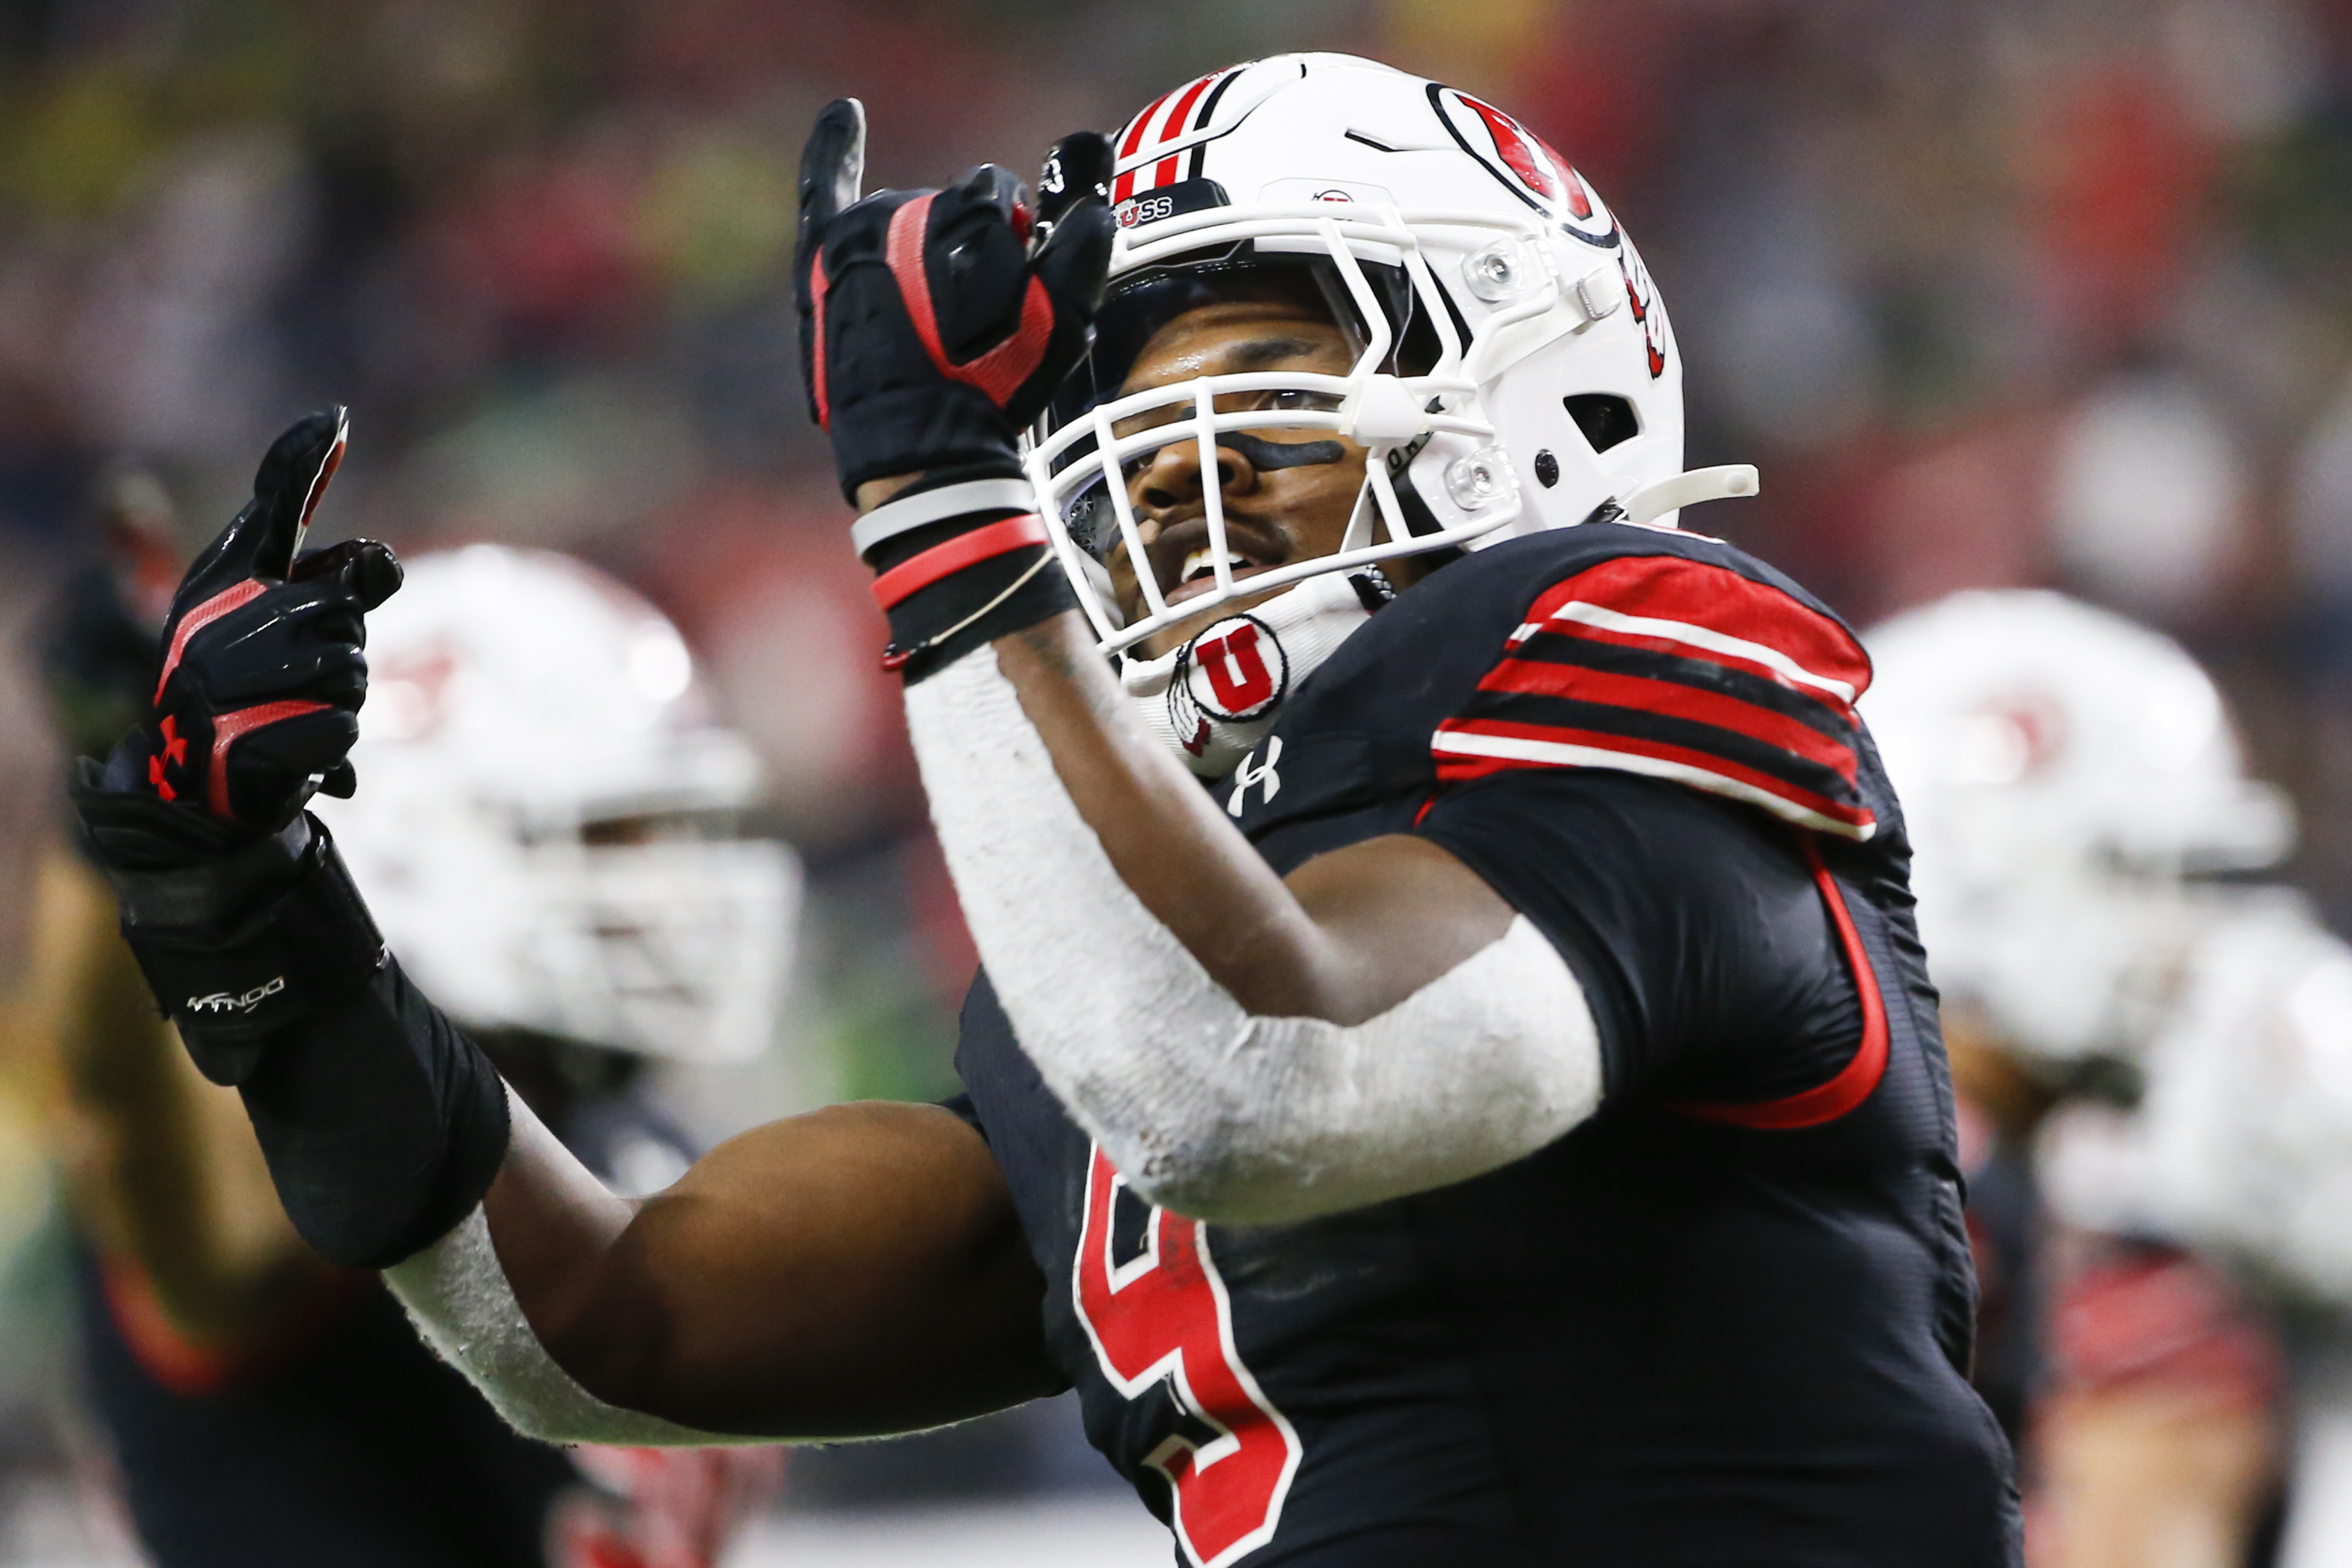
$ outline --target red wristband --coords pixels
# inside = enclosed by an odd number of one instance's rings
[[[872,585],[873,594],[885,612],[940,580],[977,563],[1029,545],[1046,543],[1046,532],[1040,518],[1033,514],[1008,517],[960,535],[915,556],[878,575]]]

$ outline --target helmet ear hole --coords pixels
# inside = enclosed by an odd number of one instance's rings
[[[1602,453],[1639,434],[1639,420],[1630,401],[1619,395],[1605,393],[1571,394],[1562,399],[1565,409],[1585,437],[1594,454]]]

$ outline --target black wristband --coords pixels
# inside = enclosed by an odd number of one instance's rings
[[[366,985],[385,959],[383,941],[324,829],[312,822],[312,836],[288,885],[232,920],[157,921],[152,913],[196,914],[189,890],[167,884],[194,880],[194,872],[118,876],[124,914],[122,930],[163,1012],[173,1019],[201,1071],[215,1082],[235,1085],[250,1076],[271,1036]]]
[[[1076,594],[1049,546],[1031,546],[979,562],[915,593],[887,611],[892,637],[885,665],[900,668],[908,685],[917,684],[974,649],[1077,607]]]
[[[1077,599],[1049,542],[1019,546],[960,567],[888,605],[886,613],[892,635],[884,655],[885,668],[900,671],[911,685],[977,647],[1077,607]],[[1027,516],[1018,508],[1000,507],[968,512],[894,535],[877,545],[866,559],[881,578],[965,537]],[[891,497],[894,504],[974,480],[1018,476],[1018,467],[984,464],[936,468]]]

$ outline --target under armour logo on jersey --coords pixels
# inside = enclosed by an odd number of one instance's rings
[[[1269,737],[1265,747],[1265,760],[1260,765],[1255,750],[1244,758],[1235,770],[1234,789],[1228,802],[1229,814],[1238,820],[1244,810],[1249,789],[1262,784],[1264,788],[1264,801],[1270,804],[1282,786],[1276,765],[1283,748],[1281,737]]]

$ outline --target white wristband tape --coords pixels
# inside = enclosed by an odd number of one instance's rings
[[[593,1443],[634,1447],[721,1446],[773,1443],[781,1438],[708,1433],[604,1403],[585,1390],[546,1354],[524,1316],[497,1259],[484,1211],[478,1205],[457,1228],[429,1248],[385,1271],[385,1279],[429,1346],[468,1377],[507,1422],[527,1437],[555,1444]]]
[[[919,528],[971,513],[1010,508],[1024,512],[1036,510],[1036,493],[1026,478],[1001,477],[961,482],[891,501],[866,513],[852,525],[852,542],[861,559],[889,539]]]
[[[383,1271],[385,1281],[431,1348],[467,1376],[511,1426],[527,1437],[555,1444],[595,1443],[631,1447],[742,1446],[777,1443],[784,1438],[709,1433],[605,1403],[585,1390],[548,1354],[531,1329],[499,1263],[484,1209],[478,1203],[457,1228],[429,1247]]]

